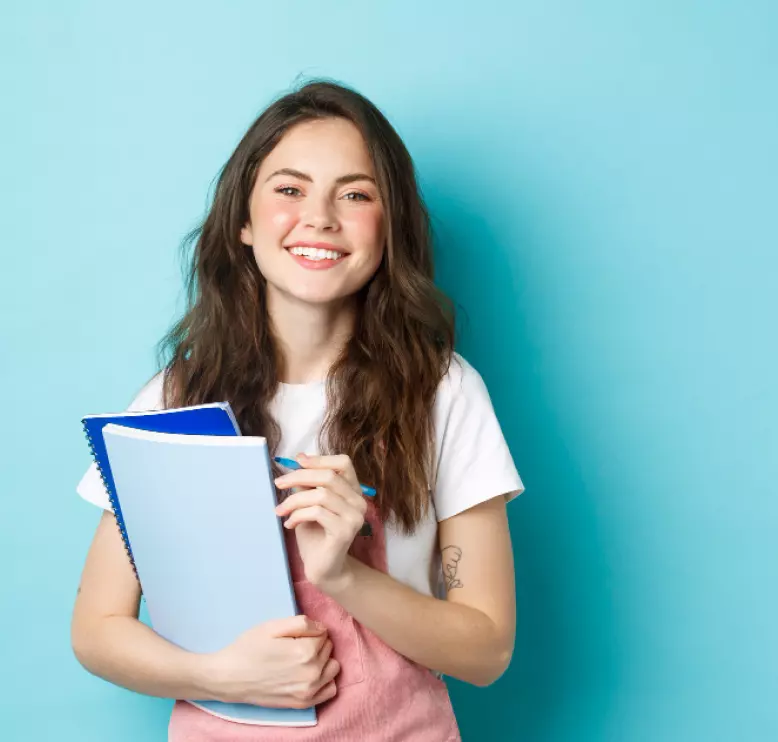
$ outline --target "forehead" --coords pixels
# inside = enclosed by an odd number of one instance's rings
[[[283,167],[292,168],[316,177],[338,176],[358,172],[374,176],[373,164],[362,135],[355,125],[345,119],[337,118],[329,118],[303,122],[296,125],[287,132],[264,160],[260,168],[260,173],[270,173]]]

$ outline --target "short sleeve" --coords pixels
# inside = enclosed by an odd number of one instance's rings
[[[85,500],[97,506],[107,510],[111,508],[108,495],[96,465],[92,463],[86,471],[76,488],[77,493]],[[160,372],[145,385],[128,406],[127,411],[141,411],[163,409],[163,377]]]
[[[456,353],[451,367],[438,392],[435,410],[435,434],[438,458],[433,498],[438,522],[497,496],[505,495],[508,501],[524,492],[524,486],[515,465],[482,377],[465,359]]]

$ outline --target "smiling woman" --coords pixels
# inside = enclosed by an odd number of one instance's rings
[[[373,164],[363,136],[354,124],[342,118],[325,118],[299,124],[286,135],[265,159],[259,169],[249,205],[250,223],[241,230],[241,241],[252,247],[257,264],[268,283],[270,300],[278,292],[307,301],[332,302],[352,295],[372,277],[382,260],[386,236],[383,206],[375,179]],[[295,264],[306,271],[317,271],[313,276],[299,270]]]
[[[316,728],[263,728],[234,724],[179,700],[170,719],[171,741],[243,740],[247,742],[365,740],[416,742],[452,742],[460,737],[442,673],[478,685],[490,684],[504,672],[512,656],[515,618],[513,565],[505,502],[524,490],[480,375],[453,350],[454,322],[447,301],[434,286],[429,223],[408,151],[381,111],[357,92],[329,83],[312,83],[274,102],[250,128],[222,171],[208,218],[194,234],[188,310],[165,339],[170,358],[132,404],[134,410],[229,401],[244,434],[265,436],[274,455],[297,460],[300,467],[275,480],[281,491],[295,490],[279,503],[296,597],[304,616],[257,626],[211,656],[191,655],[164,641],[137,620],[140,593],[110,513],[103,517],[88,556],[73,619],[73,646],[80,661],[94,673],[141,693],[285,707],[319,706]],[[91,468],[78,487],[83,497],[108,509],[108,500],[96,471]],[[371,483],[375,496],[366,498],[359,481]]]

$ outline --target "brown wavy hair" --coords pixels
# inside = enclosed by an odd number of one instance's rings
[[[240,230],[249,220],[249,202],[258,169],[266,156],[292,127],[306,121],[338,116],[353,123],[362,134],[373,162],[387,226],[387,242],[382,263],[374,276],[357,295],[358,310],[353,334],[329,372],[326,384],[328,411],[318,440],[323,453],[348,453],[362,482],[374,484],[378,491],[376,501],[384,519],[393,516],[397,525],[410,533],[426,511],[434,475],[432,410],[438,384],[451,363],[454,340],[454,311],[450,302],[433,283],[432,239],[428,214],[418,187],[413,162],[402,140],[383,114],[365,97],[351,89],[329,81],[312,81],[274,101],[252,124],[217,177],[212,202],[203,223],[186,236],[181,247],[188,251],[186,285],[187,309],[158,345],[159,366],[165,369],[164,405],[170,407],[229,400],[244,435],[263,435],[274,453],[280,440],[280,428],[267,409],[277,390],[283,363],[267,312],[266,284],[251,250],[240,241]]]

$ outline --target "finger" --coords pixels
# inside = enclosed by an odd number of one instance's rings
[[[348,529],[349,523],[342,517],[319,505],[315,505],[295,510],[287,519],[284,523],[284,528],[291,529],[304,522],[314,522],[318,524],[329,534],[338,538],[345,534]]]
[[[334,681],[340,671],[340,663],[334,657],[330,657],[321,674],[322,681],[322,687]]]
[[[316,668],[322,673],[331,656],[333,645],[331,640],[327,639],[319,650],[316,659]]]
[[[352,504],[362,503],[363,499],[359,485],[354,486],[340,474],[330,469],[300,469],[277,477],[274,482],[279,489],[287,489],[297,487],[311,489],[318,487],[323,487],[340,496]]]
[[[280,516],[289,514],[300,508],[318,505],[324,507],[338,515],[362,514],[361,509],[348,502],[341,496],[323,487],[300,491],[289,496],[275,508],[276,514]]]
[[[302,523],[316,523],[323,528],[328,535],[336,540],[350,545],[364,524],[364,519],[361,515],[354,513],[343,515],[337,515],[319,505],[316,505],[295,510],[284,523],[284,528],[293,529]]]
[[[327,628],[322,624],[309,618],[304,615],[298,615],[292,617],[277,619],[265,622],[265,626],[270,635],[275,637],[284,638],[313,637],[327,634]]]
[[[310,456],[304,453],[300,453],[296,458],[305,469],[331,469],[342,475],[355,489],[359,489],[359,482],[351,458],[347,455],[343,454],[337,455],[326,455]]]
[[[311,702],[311,705],[315,706],[333,698],[337,693],[337,687],[334,680],[326,684],[313,698]]]
[[[328,634],[320,634],[316,636],[296,637],[286,640],[291,642],[293,651],[298,652],[295,656],[299,662],[307,663],[311,664],[315,667],[320,653],[327,643],[331,641]]]
[[[317,691],[333,681],[340,671],[340,665],[338,661],[333,658],[330,658],[325,665],[322,671],[318,686]]]
[[[354,488],[340,475],[330,470],[298,470],[279,477],[274,482],[279,489],[293,489],[294,494],[310,489],[325,489],[341,498],[363,514],[367,509],[367,502],[360,487]],[[284,504],[293,495],[289,495],[280,504]]]

